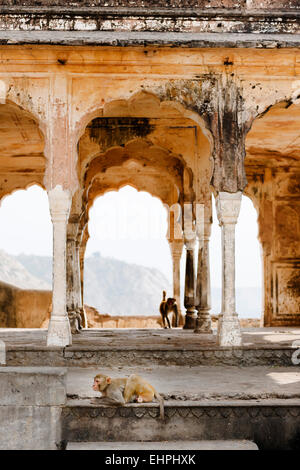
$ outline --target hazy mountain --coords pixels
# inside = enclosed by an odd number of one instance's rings
[[[47,288],[50,289],[52,288],[52,257],[40,256],[20,254],[21,255],[16,256],[17,261],[21,263],[31,275],[41,280],[47,284]]]
[[[128,263],[111,258],[102,257],[98,252],[85,259],[85,296],[84,301],[89,305],[96,307],[101,313],[105,313],[123,315],[152,315],[158,313],[158,309],[162,294],[162,290],[165,289],[171,294],[171,287],[165,276],[158,270]]]
[[[125,315],[152,315],[158,313],[158,308],[162,295],[162,290],[165,289],[171,296],[171,286],[165,276],[158,270],[128,263],[111,258],[102,257],[98,252],[85,259],[85,293],[84,302],[96,308],[102,313]],[[34,289],[51,289],[52,267],[52,258],[22,254],[15,257],[0,251],[0,280],[23,288]]]
[[[159,270],[132,264],[111,258],[102,257],[98,252],[85,259],[85,303],[97,308],[101,313],[124,315],[152,315],[158,313],[158,308],[161,298],[163,289],[167,290],[168,296],[173,293],[169,282]],[[22,288],[35,289],[51,289],[52,269],[52,258],[30,255],[11,256],[0,250],[0,280]],[[237,311],[242,318],[261,316],[261,290],[257,287],[241,287],[236,289],[237,303]],[[212,313],[218,315],[221,311],[221,288],[212,288]]]
[[[236,287],[236,310],[241,318],[260,318],[262,310],[262,293],[260,287]],[[221,311],[221,297],[222,293],[221,288],[215,288],[213,287],[211,292],[212,314],[219,314]]]
[[[0,251],[0,280],[16,286],[20,288],[29,289],[49,289],[51,284],[46,281],[41,277],[39,275],[35,275],[34,271],[30,271],[17,257],[12,256],[1,250]]]

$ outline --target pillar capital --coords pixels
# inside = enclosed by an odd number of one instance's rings
[[[50,212],[53,223],[57,221],[66,221],[69,216],[71,205],[71,194],[69,190],[63,189],[61,185],[57,185],[52,189],[48,191],[48,195]]]
[[[182,254],[183,246],[183,240],[174,240],[170,241],[169,239],[169,244],[171,252],[173,258],[181,258]]]
[[[73,214],[69,217],[67,229],[67,241],[72,241],[76,243],[77,242],[77,238],[79,227],[79,223],[80,219],[79,216]]]
[[[199,226],[198,225],[197,231],[196,233],[198,242],[200,242],[200,244],[203,240],[208,241],[210,240],[211,232],[211,221],[207,222],[206,221],[203,225],[203,227]]]
[[[238,219],[241,203],[242,193],[243,192],[239,191],[235,193],[219,192],[216,199],[216,204],[217,214],[220,225],[229,224],[236,224]]]
[[[184,244],[187,250],[193,250],[195,249],[196,239],[196,233],[195,233],[192,235],[189,231],[188,236],[185,236],[185,233],[184,236]]]

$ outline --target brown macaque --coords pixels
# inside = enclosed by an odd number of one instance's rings
[[[160,407],[160,418],[164,420],[164,401],[160,394],[156,391],[154,387],[141,377],[137,375],[133,374],[126,378],[112,378],[103,374],[97,374],[94,378],[93,390],[101,392],[102,396],[108,403],[116,405],[123,405],[127,403],[134,402],[142,403],[145,402],[152,402],[154,397],[158,400]]]
[[[163,291],[163,298],[159,309],[162,317],[163,327],[167,329],[166,322],[167,319],[168,327],[171,328],[170,322],[168,316],[169,313],[174,312],[175,316],[175,327],[179,326],[178,325],[178,309],[177,305],[176,300],[175,298],[170,298],[166,299],[166,291]]]

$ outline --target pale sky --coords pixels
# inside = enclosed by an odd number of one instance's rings
[[[102,256],[109,256],[132,263],[158,268],[171,280],[172,267],[169,247],[165,237],[167,226],[167,212],[160,201],[146,193],[137,191],[130,187],[126,187],[117,192],[110,192],[96,200],[90,212],[90,221],[89,225],[90,239],[87,246],[87,256],[98,250]],[[41,188],[34,186],[25,191],[18,191],[3,199],[0,209],[0,248],[11,254],[18,254],[22,253],[51,256],[52,252],[52,229],[49,211],[47,195]],[[247,197],[243,196],[241,211],[236,229],[236,286],[241,287],[261,287],[261,266],[260,247],[257,238],[257,215],[252,203]],[[211,276],[212,286],[221,287],[221,245],[220,230],[214,209],[214,220],[210,245],[211,267]]]

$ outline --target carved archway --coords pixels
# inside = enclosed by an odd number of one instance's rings
[[[27,189],[30,185],[37,184],[44,188],[44,178],[46,167],[46,159],[44,151],[45,141],[44,136],[35,117],[30,113],[19,106],[9,101],[4,104],[0,104],[0,130],[1,134],[0,151],[0,199],[4,196],[18,189]]]

